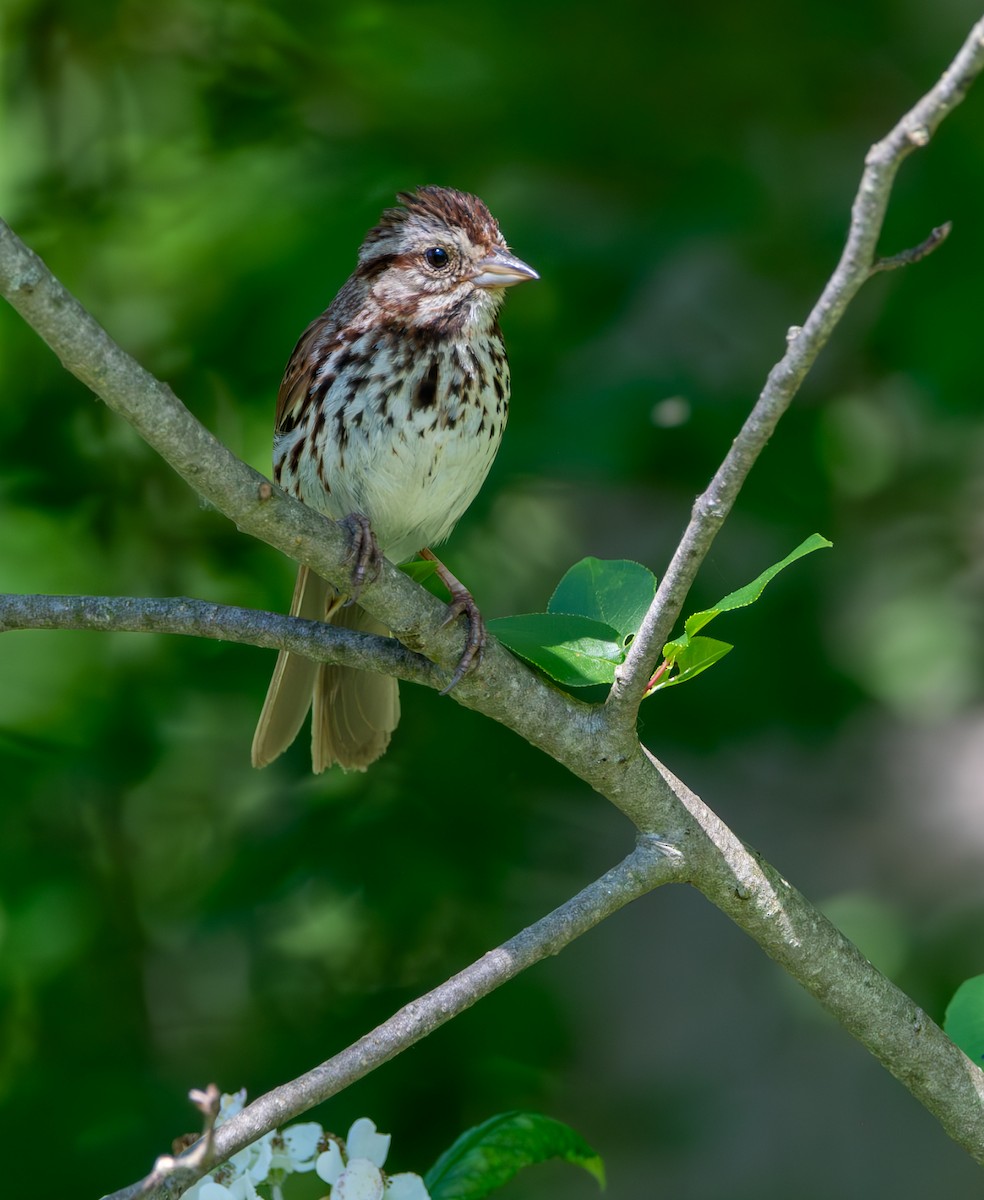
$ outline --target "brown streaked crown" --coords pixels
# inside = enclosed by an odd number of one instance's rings
[[[364,266],[381,256],[398,253],[409,225],[415,227],[415,232],[431,232],[436,238],[449,227],[461,230],[476,248],[506,245],[497,223],[482,200],[475,196],[455,189],[430,185],[418,187],[414,192],[398,193],[401,207],[389,208],[382,213],[379,223],[367,233],[359,253],[360,265]]]

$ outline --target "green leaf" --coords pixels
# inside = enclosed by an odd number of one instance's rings
[[[768,583],[781,571],[792,563],[805,555],[821,548],[828,548],[833,545],[829,540],[816,533],[809,537],[781,561],[768,568],[750,583],[723,598],[709,609],[691,615],[685,622],[686,635],[692,636],[707,624],[720,613],[747,606],[758,600]]]
[[[647,690],[647,695],[659,690],[688,681],[721,659],[734,647],[730,643],[699,636],[691,638],[682,638],[664,647],[664,656],[669,662],[677,667],[677,672],[670,676],[662,677]]]
[[[637,631],[656,593],[657,579],[648,568],[630,560],[603,560],[588,556],[570,568],[558,584],[547,606],[548,613],[578,614],[606,624],[618,632],[623,647],[629,644]]]
[[[416,559],[407,563],[401,564],[398,568],[414,581],[420,584],[435,574],[438,565],[430,560]]]
[[[956,991],[947,1008],[943,1028],[952,1041],[973,1061],[980,1066],[984,1066],[984,975],[978,975],[963,982]]]
[[[487,623],[488,629],[511,650],[567,687],[582,687],[613,683],[615,669],[624,661],[624,651],[636,632],[656,592],[656,578],[645,566],[626,560],[609,561],[588,557],[571,567],[560,581],[549,602],[547,612],[498,619]]]
[[[575,1132],[563,1123],[539,1114],[527,1112],[510,1112],[501,1114],[466,1132],[444,1153],[425,1175],[424,1182],[432,1200],[478,1200],[506,1183],[523,1167],[552,1158],[559,1157],[588,1171],[605,1188],[604,1166],[600,1156]]]
[[[578,687],[613,682],[615,667],[625,659],[617,631],[608,625],[584,616],[553,613],[543,613],[501,618],[487,622],[487,629],[511,650],[566,686]]]
[[[570,568],[558,584],[544,613],[510,617],[488,622],[488,629],[510,649],[566,687],[584,687],[601,684],[610,685],[655,596],[658,580],[648,568],[630,560],[604,560],[588,556]],[[696,633],[721,613],[752,604],[775,575],[802,556],[832,543],[816,533],[746,586],[726,596],[715,605],[686,619],[683,634],[664,646],[664,664],[651,682],[646,695],[690,680],[722,658],[732,648],[730,644],[707,638],[697,638]]]
[[[798,559],[815,550],[832,546],[831,542],[818,534],[813,534],[782,560],[761,573],[755,580],[726,596],[709,609],[693,614],[685,620],[683,635],[663,645],[664,662],[651,681],[645,693],[647,697],[660,690],[690,680],[724,656],[733,647],[725,643],[695,635],[720,613],[751,605],[759,598],[767,585],[780,571]]]

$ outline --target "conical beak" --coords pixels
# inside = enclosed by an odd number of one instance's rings
[[[496,247],[476,265],[476,271],[471,280],[475,286],[485,288],[503,288],[529,280],[539,280],[539,274],[524,262],[506,250]]]

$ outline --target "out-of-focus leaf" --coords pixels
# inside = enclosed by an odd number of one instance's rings
[[[432,561],[424,559],[417,559],[407,563],[402,564],[399,569],[415,582],[422,584],[436,573],[437,564]]]
[[[602,1158],[574,1130],[559,1121],[536,1113],[524,1112],[509,1112],[494,1117],[464,1133],[437,1161],[425,1175],[424,1181],[432,1200],[478,1200],[503,1185],[525,1166],[559,1157],[588,1171],[603,1189],[606,1183]]]

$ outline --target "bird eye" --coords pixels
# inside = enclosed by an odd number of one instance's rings
[[[427,249],[424,253],[424,257],[429,266],[438,270],[442,270],[448,266],[450,260],[448,252],[444,248],[439,246],[435,246]]]

